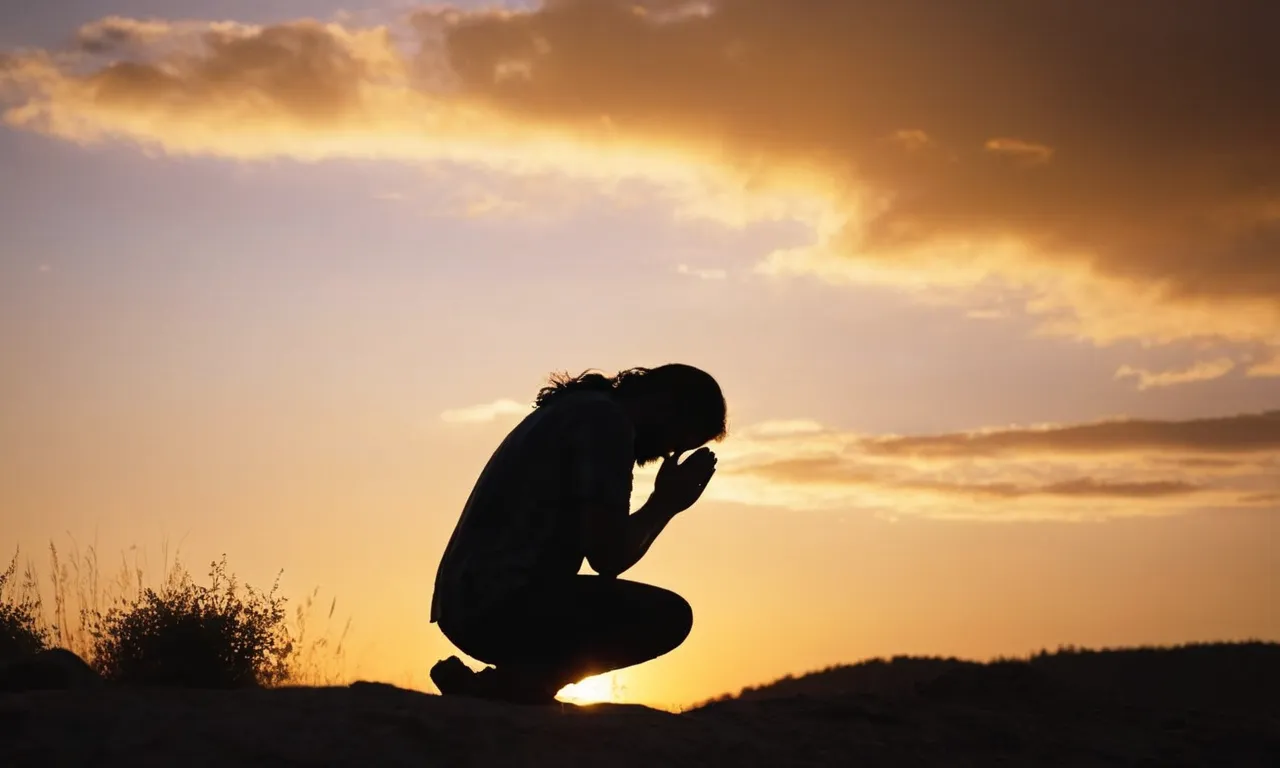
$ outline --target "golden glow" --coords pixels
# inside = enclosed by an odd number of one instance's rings
[[[564,702],[581,705],[614,702],[619,701],[619,688],[616,677],[617,673],[606,674],[589,677],[577,683],[566,686],[558,693],[557,698]]]

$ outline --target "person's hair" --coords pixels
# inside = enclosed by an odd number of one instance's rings
[[[620,371],[611,378],[598,371],[588,370],[576,376],[565,373],[553,373],[549,378],[549,383],[539,391],[535,401],[535,408],[546,406],[569,393],[583,391],[597,391],[610,392],[624,398],[636,397],[662,391],[672,392],[677,419],[690,427],[707,441],[718,441],[727,434],[727,406],[719,385],[711,375],[693,366],[672,363],[653,368],[638,367]]]

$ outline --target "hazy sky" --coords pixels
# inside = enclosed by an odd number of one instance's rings
[[[83,1],[0,6],[0,548],[34,553],[69,534],[111,556],[136,543],[155,561],[167,538],[194,568],[225,551],[234,571],[263,584],[282,568],[289,595],[319,587],[353,617],[353,674],[424,687],[430,663],[452,651],[426,617],[436,563],[477,472],[550,371],[690,362],[718,376],[730,402],[732,431],[707,499],[681,517],[631,576],[680,591],[695,605],[695,629],[685,647],[616,679],[630,700],[677,705],[790,673],[879,654],[930,653],[981,657],[1053,647],[1280,637],[1280,191],[1280,51],[1269,41],[1280,12],[1270,0],[1153,3],[1125,0],[585,2],[429,5],[240,0],[210,5],[170,0]]]

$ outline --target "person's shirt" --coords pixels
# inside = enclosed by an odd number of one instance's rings
[[[432,623],[447,613],[453,616],[482,614],[489,606],[538,580],[578,574],[584,558],[579,502],[594,502],[628,514],[632,489],[635,437],[632,422],[610,392],[591,390],[565,393],[529,414],[502,442],[483,469],[467,501],[439,565],[431,609]]]

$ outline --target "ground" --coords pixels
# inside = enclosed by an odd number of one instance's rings
[[[729,700],[677,714],[624,705],[524,707],[434,696],[366,682],[347,687],[225,691],[106,688],[0,694],[0,766],[84,766],[321,765],[382,766],[599,766],[1038,765],[1280,765],[1280,721],[1274,712],[1224,711],[1134,705],[1084,697],[1005,675],[978,683],[971,677],[954,678],[907,693],[876,695],[852,693]]]

